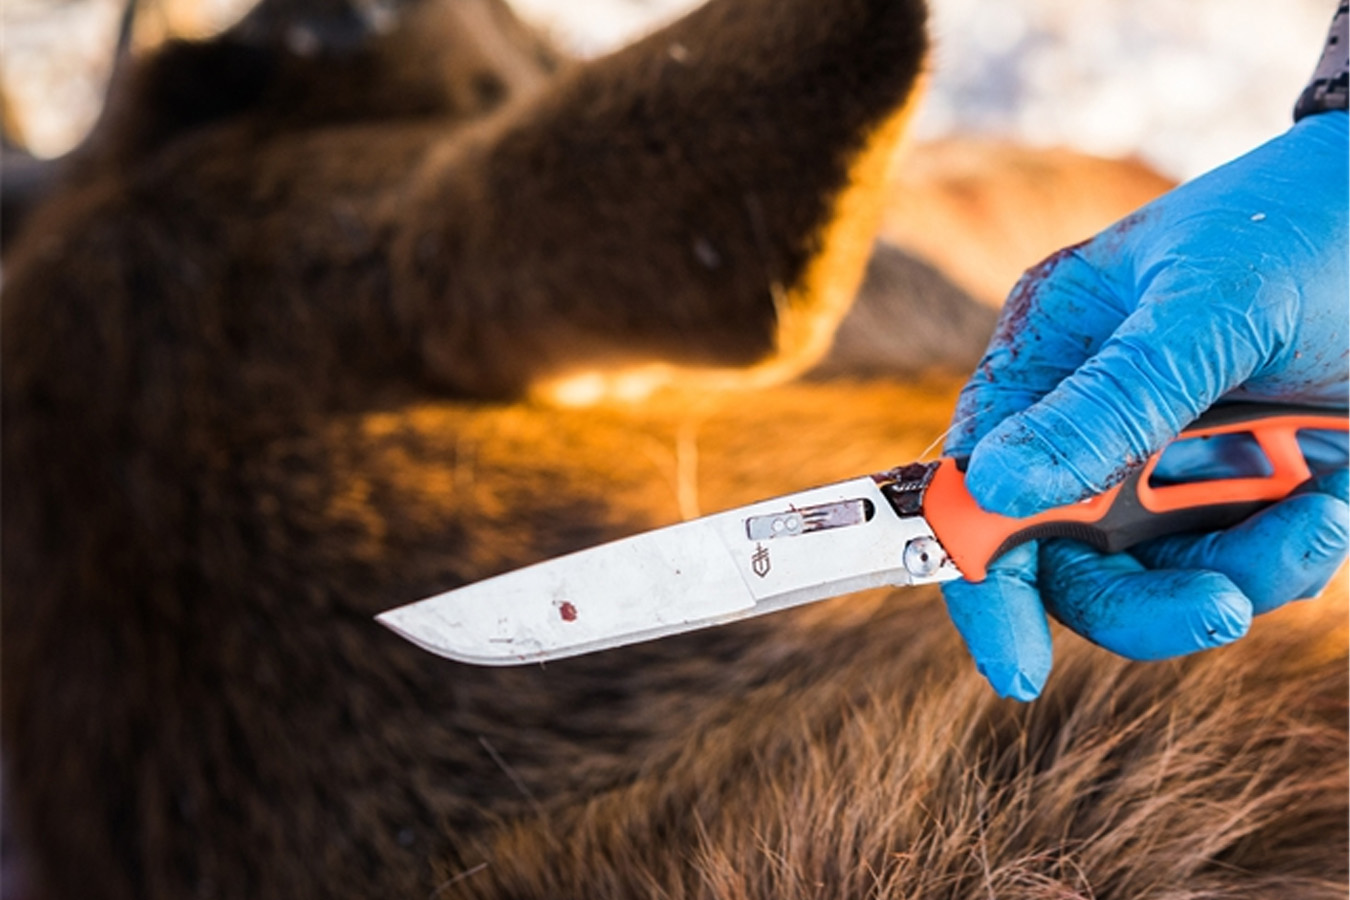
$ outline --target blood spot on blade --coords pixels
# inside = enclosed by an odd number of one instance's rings
[[[559,613],[562,620],[568,622],[576,621],[577,615],[577,609],[571,602],[563,601],[558,606]]]

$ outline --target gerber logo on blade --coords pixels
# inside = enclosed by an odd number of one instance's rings
[[[771,568],[770,554],[768,548],[761,544],[757,543],[755,551],[752,557],[752,569],[756,575],[762,578],[767,576]]]

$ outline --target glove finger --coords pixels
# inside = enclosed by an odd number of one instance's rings
[[[942,589],[949,615],[969,650],[978,669],[1000,696],[1029,701],[1039,695],[1051,668],[1052,653],[1049,627],[1036,586],[1036,555],[1034,544],[1026,544],[1011,551],[990,565],[986,579],[977,583],[960,580],[944,584]]]
[[[1227,530],[1203,535],[1175,536],[1148,542],[1134,548],[1132,554],[1152,569],[1202,569],[1222,573],[1250,600],[1254,614],[1266,613],[1294,599],[1312,597],[1321,591],[1340,567],[1350,547],[1350,508],[1344,500],[1327,493],[1309,492],[1296,495]]]
[[[1311,479],[1295,491],[1296,496],[1308,493],[1318,493],[1335,497],[1350,508],[1350,470],[1343,459],[1336,466]],[[1325,580],[1312,586],[1307,592],[1307,596],[1318,596],[1336,575],[1337,566]],[[1322,460],[1322,465],[1329,466],[1333,464],[1331,457]],[[1313,460],[1313,472],[1319,471],[1317,462]],[[1341,522],[1345,524],[1345,514],[1342,510]],[[1343,550],[1342,561],[1347,554]]]
[[[1350,459],[1350,432],[1321,429],[1309,429],[1299,432],[1298,439],[1300,448],[1312,472],[1319,474],[1333,474],[1338,471],[1344,472],[1347,463]]]
[[[1093,356],[1035,405],[995,426],[972,451],[965,484],[982,507],[1007,515],[1026,516],[1096,494],[1121,481],[1205,409],[1273,359],[1294,327],[1298,293],[1282,277],[1261,275],[1246,266],[1202,259],[1171,263],[1153,278],[1141,304]]]
[[[1094,241],[1059,251],[1025,272],[1010,293],[984,356],[958,398],[953,427],[946,443],[946,455],[967,457],[980,439],[1000,421],[1031,406],[1081,365],[1114,332],[1128,312],[1101,274],[1101,270],[1083,256]],[[1096,240],[1103,240],[1114,233],[1109,230]]]
[[[1084,544],[1066,540],[1041,541],[1040,562],[1042,594],[1047,610],[1069,628],[1094,643],[1129,659],[1154,660],[1174,657],[1230,643],[1246,633],[1252,617],[1251,603],[1223,573],[1198,570],[1148,570],[1129,554],[1103,554]]]
[[[1294,492],[1295,496],[1307,493],[1317,493],[1326,494],[1337,498],[1350,505],[1350,471],[1343,461],[1340,467],[1315,477],[1304,483]]]

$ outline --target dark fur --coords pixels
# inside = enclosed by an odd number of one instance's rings
[[[954,384],[824,382],[743,395],[659,398],[642,407],[565,411],[505,400],[551,374],[655,359],[723,367],[773,356],[782,308],[821,253],[836,198],[870,132],[905,104],[923,55],[922,11],[909,2],[716,1],[657,35],[596,63],[568,67],[496,5],[406,4],[393,35],[367,36],[337,8],[316,15],[272,5],[209,46],[174,46],[136,69],[73,173],[7,253],[3,311],[3,709],[6,797],[36,897],[312,897],[489,893],[504,896],[758,895],[1047,896],[1055,883],[1105,896],[1238,896],[1246,884],[1309,893],[1345,889],[1344,639],[1288,619],[1289,636],[1180,666],[1128,667],[1074,647],[1050,698],[1028,708],[993,702],[957,649],[931,597],[855,600],[544,667],[482,671],[428,656],[373,624],[375,611],[504,569],[675,518],[688,498],[690,453],[701,454],[695,499],[709,510],[915,457],[945,420]],[[468,90],[454,58],[430,75],[419,64],[458,36],[466,50],[503,41],[503,92]],[[296,55],[286,40],[297,20],[320,35],[318,55]],[[974,338],[932,361],[963,365]],[[235,73],[199,101],[193,84]],[[469,26],[454,17],[473,8],[492,14]]]

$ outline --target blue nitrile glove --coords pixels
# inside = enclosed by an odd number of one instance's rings
[[[1065,249],[1026,273],[1012,292],[984,360],[960,396],[946,454],[969,457],[966,485],[981,507],[1007,515],[1026,516],[1100,492],[1118,482],[1216,400],[1262,400],[1345,408],[1350,330],[1347,248],[1350,241],[1346,113],[1330,112],[1305,118],[1282,136],[1159,199],[1083,244]],[[1026,700],[1039,694],[1051,667],[1047,611],[1084,637],[1126,657],[1157,660],[1231,642],[1245,633],[1253,615],[1320,591],[1347,553],[1349,516],[1346,441],[1334,439],[1303,444],[1319,477],[1293,496],[1226,532],[1155,540],[1125,553],[1104,555],[1083,544],[1055,539],[1016,548],[991,565],[985,582],[952,582],[943,589],[949,610],[979,668],[999,694]],[[1174,470],[1206,465],[1192,455],[1163,462]]]

